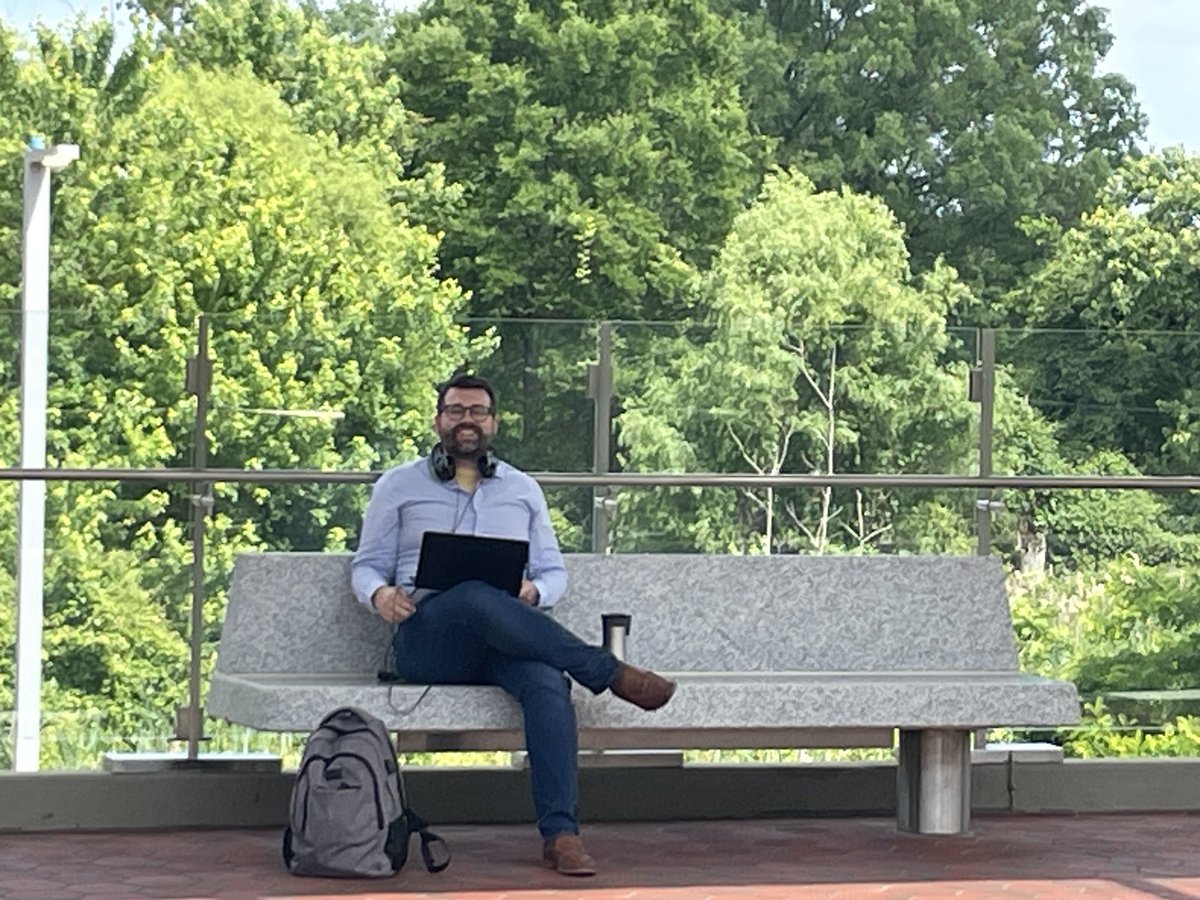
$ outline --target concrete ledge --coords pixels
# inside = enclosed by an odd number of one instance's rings
[[[189,827],[269,826],[279,823],[287,806],[294,774],[268,775],[222,771],[178,770],[148,773],[76,772],[24,774],[0,773],[0,831],[128,829],[132,830]]]
[[[1029,764],[1013,766],[1014,798],[1013,809],[1022,812],[1054,812],[1067,811],[1077,813],[1167,811],[1200,810],[1200,758],[1159,758],[1154,759],[1068,760],[1062,766]]]
[[[896,768],[891,763],[853,763],[838,765],[691,765],[678,768],[581,768],[581,814],[584,821],[658,821],[725,818],[888,816],[895,812]],[[124,774],[89,772],[20,774],[0,772],[0,831],[130,830],[178,827],[282,827],[295,773],[285,772],[275,775],[206,770]],[[1069,760],[1063,764],[1024,762],[1014,757],[1003,763],[973,765],[972,802],[974,812],[1134,812],[1200,810],[1200,759],[1120,760]],[[500,767],[407,769],[406,781],[415,809],[435,824],[533,822],[527,771]]]
[[[276,774],[282,771],[282,763],[279,756],[267,753],[237,753],[231,752],[201,753],[196,761],[189,759],[186,751],[164,752],[119,752],[114,751],[103,754],[101,767],[104,771],[124,774],[156,772],[175,770],[212,770],[264,774]]]

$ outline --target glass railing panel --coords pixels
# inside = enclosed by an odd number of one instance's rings
[[[495,345],[491,353],[477,362],[476,371],[490,380],[498,393],[500,416],[496,446],[511,463],[527,471],[587,472],[593,469],[593,403],[589,396],[589,366],[597,360],[597,323],[573,321],[471,320],[469,324],[473,336],[490,336]]]
[[[980,356],[976,329],[950,330],[933,342],[851,328],[805,338],[803,347],[722,335],[713,325],[612,322],[614,391],[610,469],[620,472],[971,474],[979,471],[979,406],[967,397],[967,372]],[[378,372],[366,362],[404,323],[380,321],[339,328],[309,326],[289,312],[255,319],[214,316],[210,322],[214,372],[207,431],[209,465],[224,468],[320,469],[372,473],[428,451],[435,384],[462,364],[494,380],[501,396],[500,453],[527,471],[588,472],[594,467],[594,408],[587,369],[600,358],[597,322],[471,322],[427,359],[396,358]],[[1193,655],[1198,493],[1108,489],[995,491],[990,548],[1007,565],[1019,648],[1025,670],[1077,681],[1090,708],[1083,729],[1053,736],[1072,752],[1111,755],[1182,752],[1200,669]],[[107,750],[160,751],[184,746],[172,739],[174,707],[188,700],[192,485],[130,480],[47,484],[43,765],[48,768],[94,767]],[[1145,335],[1137,342],[1091,334],[999,333],[993,457],[997,474],[1176,474],[1196,471],[1192,394],[1177,373],[1196,356],[1191,335]],[[618,552],[974,554],[978,500],[973,489],[839,487],[623,487],[608,499],[608,550]],[[196,322],[101,322],[66,312],[50,321],[48,456],[51,466],[186,467],[192,462],[195,401],[183,387],[184,363],[195,351]],[[238,552],[264,550],[344,551],[354,548],[369,489],[367,483],[217,483],[207,533],[201,670],[211,671],[233,559]],[[18,483],[0,480],[0,706],[0,765],[11,765]],[[8,312],[0,337],[12,349],[0,366],[0,466],[18,464],[20,317]],[[564,551],[591,551],[596,491],[589,487],[545,487]],[[203,749],[297,753],[301,736],[266,735],[211,722]],[[1139,382],[1117,396],[1103,380],[1113,368]]]
[[[617,328],[615,466],[629,472],[696,472],[816,475],[970,473],[977,467],[977,408],[966,396],[973,332],[927,335],[921,339],[852,327],[801,337],[753,332],[720,325],[622,323]],[[621,492],[619,524],[613,523],[614,549],[688,549],[727,552],[898,552],[902,549],[969,544],[973,522],[972,507],[952,492],[870,491],[842,488],[803,491],[659,489],[652,495]],[[923,521],[933,521],[931,534],[922,534]]]
[[[102,751],[145,747],[150,735],[160,736],[170,726],[175,705],[186,701],[189,661],[187,615],[190,591],[187,513],[161,485],[47,481],[45,503],[44,578],[40,587],[43,613],[40,754],[42,768],[55,769],[98,767]],[[0,579],[12,586],[16,578],[14,554],[5,552],[0,560]],[[9,633],[3,661],[5,686],[10,686],[16,652]],[[17,619],[16,589],[3,591],[5,614]],[[1,752],[12,765],[11,717]],[[0,517],[16,518],[16,502],[0,504]],[[13,711],[16,698],[6,690],[2,709]],[[38,652],[26,645],[21,653]]]
[[[196,334],[193,322],[133,310],[113,320],[94,316],[83,310],[52,313],[50,324],[47,451],[49,465],[67,467],[126,468],[182,467],[190,463],[194,402],[185,388],[187,359],[196,353]]]
[[[975,553],[975,537],[972,531],[974,493],[960,490],[887,489],[844,487],[828,490],[821,488],[739,488],[655,486],[620,489],[611,526],[612,552],[727,553],[746,554],[932,554],[969,555]]]
[[[1027,670],[1076,682],[1087,710],[1082,727],[1061,738],[1075,756],[1192,755],[1200,751],[1195,735],[1200,727],[1200,661],[1192,650],[1200,608],[1189,586],[1200,576],[1200,492],[1094,488],[1003,491],[1004,510],[993,521],[993,548],[1011,565],[1010,594],[1023,665]],[[1193,475],[1200,470],[1200,406],[1192,383],[1200,360],[1200,333],[1044,330],[997,333],[996,472],[1007,474],[1095,476]]]
[[[1013,385],[1028,406],[1054,425],[1065,458],[1081,462],[1099,453],[1119,452],[1144,474],[1190,474],[1196,471],[1200,450],[1195,434],[1199,403],[1195,391],[1195,373],[1200,363],[1200,333],[1144,331],[1081,331],[1047,330],[999,332],[997,339],[997,360],[1010,373]]]

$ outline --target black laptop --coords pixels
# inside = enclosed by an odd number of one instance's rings
[[[427,531],[423,536],[415,581],[415,587],[436,590],[446,590],[466,581],[481,580],[516,597],[519,593],[529,554],[529,542],[521,540]]]

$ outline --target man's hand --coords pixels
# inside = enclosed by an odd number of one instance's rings
[[[412,600],[402,590],[394,586],[387,585],[379,587],[372,596],[372,604],[386,622],[399,623],[408,619],[415,611],[415,606]]]
[[[534,583],[528,580],[523,579],[520,590],[518,594],[518,599],[532,606],[537,606],[540,599],[540,592]]]

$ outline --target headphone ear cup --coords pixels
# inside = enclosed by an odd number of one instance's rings
[[[429,457],[431,468],[436,478],[440,481],[450,481],[455,475],[454,464],[439,442],[432,449]]]
[[[489,448],[478,460],[478,467],[482,477],[487,478],[493,477],[496,472],[499,460]]]

